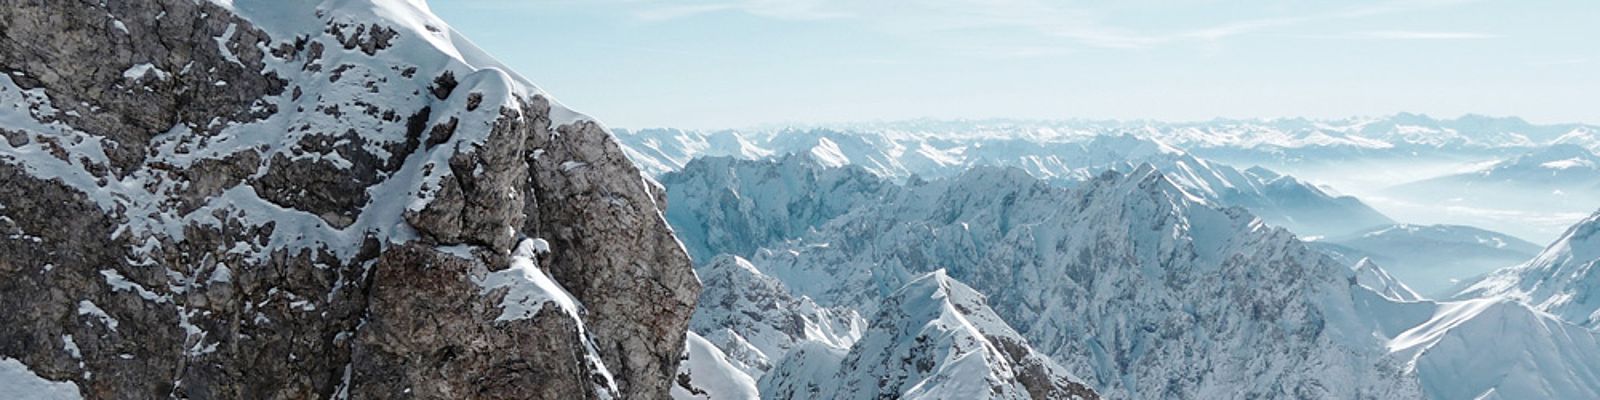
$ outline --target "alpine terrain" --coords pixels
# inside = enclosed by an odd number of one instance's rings
[[[982,346],[1006,347],[1007,340],[1060,366],[1065,382],[1076,382],[1106,398],[1463,398],[1585,397],[1600,390],[1587,357],[1597,356],[1597,333],[1511,301],[1491,298],[1444,302],[1426,301],[1370,259],[1355,265],[1335,261],[1281,228],[1274,228],[1241,208],[1216,206],[1147,163],[1125,173],[1111,171],[1066,189],[1014,168],[977,167],[951,178],[872,183],[857,166],[825,167],[808,157],[794,156],[771,161],[706,158],[664,177],[669,193],[682,193],[669,209],[669,221],[698,221],[684,240],[720,256],[699,266],[704,276],[738,273],[745,279],[708,279],[696,318],[720,322],[692,326],[708,338],[743,375],[754,379],[763,398],[836,398],[871,392],[918,398],[917,388],[952,386],[951,377],[1006,376],[1016,370],[1014,358],[997,357],[950,339],[947,320],[958,314],[989,340]],[[949,375],[951,355],[922,365],[911,360],[924,354],[984,354],[979,372]],[[750,221],[778,221],[793,228],[750,235],[732,233],[751,227]],[[1000,385],[984,385],[981,397],[1024,398]],[[782,180],[801,190],[746,190]],[[941,314],[928,312],[927,298],[948,300]],[[835,201],[826,213],[813,212],[824,199]],[[857,332],[852,316],[864,317],[866,329]]]
[[[244,0],[0,1],[0,328],[0,399],[670,399],[681,400],[1600,399],[1600,126],[1529,121],[1594,120],[1579,94],[1595,92],[1579,42],[1600,32],[1578,12],[1544,13],[1542,18],[1461,18],[1469,12],[1573,11],[1581,5],[1441,2],[1288,4],[1268,8],[1071,2],[606,1]],[[1478,106],[1513,110],[1530,118],[1470,114],[1445,119],[1417,113],[1310,119],[1275,115],[1342,115],[1389,108],[1459,113]],[[570,102],[631,128],[618,130],[565,106],[513,68],[532,73]],[[1076,113],[1174,119],[1063,119]],[[1377,18],[1451,31],[1395,30]],[[1439,59],[1472,68],[1430,68]],[[970,119],[984,114],[1042,117]]]
[[[638,173],[602,125],[561,105],[460,36],[419,1],[328,0],[254,1],[127,0],[106,2],[7,1],[0,5],[0,238],[0,337],[0,392],[11,398],[665,398],[678,366],[699,284],[663,217],[663,190]]]

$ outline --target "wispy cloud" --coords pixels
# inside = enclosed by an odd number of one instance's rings
[[[1496,34],[1473,32],[1423,31],[1387,30],[1382,31],[1370,31],[1354,32],[1343,36],[1345,37],[1363,39],[1410,40],[1470,40],[1499,38],[1503,36]]]
[[[718,12],[738,12],[769,18],[797,20],[854,19],[889,31],[914,34],[962,32],[1002,29],[1020,30],[1061,41],[1058,45],[1074,45],[1098,48],[1136,49],[1193,42],[1205,43],[1320,21],[1352,19],[1455,5],[1475,0],[1393,0],[1305,13],[1220,21],[1208,26],[1172,29],[1137,29],[1107,22],[1111,16],[1096,3],[1037,0],[932,0],[907,3],[851,0],[717,0],[668,3],[642,0],[622,0],[636,17],[648,21],[664,21]],[[1464,32],[1374,31],[1356,33],[1361,37],[1373,39],[1480,39],[1498,37],[1493,35]]]
[[[1228,39],[1269,32],[1281,32],[1317,22],[1348,20],[1440,8],[1479,0],[1386,0],[1369,3],[1285,11],[1280,14],[1229,19],[1213,15],[1211,23],[1171,28],[1136,27],[1115,21],[1130,19],[1126,10],[1117,11],[1100,2],[1042,0],[927,0],[912,2],[892,2],[863,0],[458,0],[477,7],[526,7],[540,5],[601,6],[648,23],[662,23],[714,13],[740,13],[759,17],[793,21],[846,20],[886,32],[941,43],[960,42],[973,32],[1022,32],[1034,38],[1011,49],[989,49],[983,53],[1010,57],[1058,54],[1081,48],[1136,49],[1188,44],[1213,45]],[[1455,40],[1495,38],[1499,35],[1474,32],[1387,30],[1307,37],[1404,40]],[[1156,15],[1184,12],[1164,3],[1138,12]]]

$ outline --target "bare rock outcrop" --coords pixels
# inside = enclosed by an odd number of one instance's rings
[[[629,163],[602,125],[553,103],[547,95],[465,41],[418,1],[199,2],[184,0],[119,0],[98,2],[0,0],[0,203],[0,308],[0,358],[18,360],[41,378],[74,383],[87,398],[390,398],[659,398],[667,395],[699,288],[686,255],[663,220],[664,193]]]

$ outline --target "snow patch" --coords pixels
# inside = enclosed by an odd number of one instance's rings
[[[49,380],[39,376],[19,360],[4,357],[0,357],[0,398],[20,400],[53,400],[82,399],[79,389],[73,382],[68,381],[58,382]]]
[[[86,315],[96,317],[108,328],[112,331],[117,331],[120,322],[114,318],[109,316],[105,311],[89,300],[80,300],[77,312],[79,316]]]
[[[122,77],[132,80],[136,80],[141,79],[150,73],[154,73],[156,78],[161,80],[165,80],[169,78],[170,74],[150,63],[140,63],[129,68],[122,73]]]

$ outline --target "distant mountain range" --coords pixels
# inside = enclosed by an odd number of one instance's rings
[[[1516,117],[1498,117],[1470,114],[1455,118],[1437,118],[1421,114],[1400,113],[1386,116],[1333,119],[1282,118],[1272,119],[1219,119],[1191,122],[1088,120],[1033,120],[1011,119],[945,120],[929,119],[885,122],[799,125],[791,124],[749,131],[779,131],[792,128],[882,132],[947,139],[982,137],[1001,137],[1053,141],[1109,134],[1129,134],[1159,140],[1199,152],[1215,148],[1275,150],[1323,148],[1382,149],[1414,150],[1432,148],[1454,149],[1519,147],[1527,148],[1566,143],[1600,150],[1600,127],[1583,124],[1535,124]]]
[[[1311,247],[1326,251],[1348,265],[1354,265],[1363,259],[1369,259],[1382,266],[1411,288],[1425,295],[1449,297],[1445,291],[1462,283],[1498,269],[1518,264],[1530,259],[1540,251],[1540,246],[1511,236],[1467,226],[1447,225],[1419,225],[1399,224],[1374,227],[1351,234],[1323,238],[1310,243]]]
[[[1570,144],[1558,144],[1531,150],[1496,162],[1486,163],[1471,170],[1397,186],[1386,191],[1414,198],[1446,203],[1465,198],[1476,199],[1481,202],[1528,204],[1528,207],[1559,210],[1587,210],[1600,203],[1600,156],[1586,148]]]
[[[1041,374],[1069,389],[1075,381],[1107,398],[1232,398],[1249,396],[1323,398],[1589,398],[1600,394],[1592,360],[1600,356],[1600,334],[1505,298],[1476,298],[1445,302],[1422,300],[1371,259],[1351,265],[1323,255],[1284,230],[1268,226],[1242,208],[1214,206],[1149,163],[1125,172],[1110,171],[1067,188],[1015,168],[975,167],[954,177],[893,182],[871,174],[828,172],[852,167],[819,167],[803,156],[780,161],[723,159],[669,175],[668,189],[726,195],[687,194],[667,212],[695,214],[706,232],[705,253],[749,253],[749,259],[721,257],[702,267],[709,293],[786,293],[782,296],[743,295],[702,298],[698,312],[721,317],[734,332],[714,333],[727,337],[787,337],[791,344],[762,351],[771,368],[748,370],[764,398],[830,398],[868,392],[891,397],[917,397],[919,388],[990,388],[975,392],[943,391],[965,398],[1021,398],[1032,389],[989,384],[956,384],[963,379],[1018,377],[1018,365],[1038,365],[1038,371],[1052,371],[1047,363],[1017,363],[1039,353],[1066,372]],[[765,236],[730,235],[726,222],[784,220],[795,209],[744,204],[817,204],[817,192],[806,188],[840,188],[822,197],[849,198],[847,209],[808,223],[809,228]],[[823,334],[815,341],[820,310],[852,310],[866,320],[862,336]],[[792,176],[812,176],[802,188],[757,196],[707,182],[758,182]],[[726,355],[752,353],[738,340],[724,341]],[[787,335],[767,321],[795,321]],[[736,271],[746,278],[724,279],[719,271]]]
[[[1536,124],[1512,117],[1465,116],[1448,120],[1404,113],[1389,116],[1327,120],[1285,119],[1188,122],[1053,120],[919,120],[871,123],[802,125],[754,129],[703,131],[668,129],[615,130],[627,153],[652,176],[683,168],[693,158],[716,156],[756,159],[792,154],[808,154],[826,166],[853,165],[893,179],[949,177],[973,166],[1014,166],[1054,183],[1072,185],[1107,169],[1126,170],[1146,161],[1190,186],[1194,195],[1221,194],[1208,199],[1224,205],[1243,205],[1269,222],[1305,236],[1339,235],[1397,220],[1414,223],[1471,225],[1539,241],[1550,240],[1600,200],[1600,191],[1589,155],[1600,149],[1600,127],[1581,124]],[[1323,192],[1309,197],[1339,197],[1353,193],[1362,201],[1342,200],[1345,206],[1323,207],[1326,201],[1283,202],[1289,193],[1262,193],[1263,180],[1238,175],[1288,176],[1303,184],[1277,188],[1291,192]],[[1549,176],[1506,188],[1502,181],[1523,176],[1516,169]],[[1496,163],[1505,168],[1487,177],[1451,176],[1476,174]],[[1497,183],[1461,184],[1488,179]],[[1183,174],[1211,178],[1185,179]]]
[[[1245,207],[1269,222],[1304,235],[1341,234],[1380,224],[1389,224],[1395,221],[1358,200],[1262,167],[1241,169],[1199,157],[1156,140],[1127,135],[1083,137],[1081,141],[1044,141],[985,138],[936,138],[888,133],[861,133],[826,130],[789,131],[763,136],[748,136],[734,132],[700,132],[673,130],[655,130],[620,134],[625,151],[667,183],[679,179],[669,172],[693,168],[696,160],[720,157],[763,159],[795,155],[816,165],[809,169],[850,166],[871,175],[899,181],[953,176],[974,166],[1002,166],[1019,168],[1031,175],[1070,188],[1104,170],[1130,171],[1144,163],[1164,172],[1188,192],[1206,202]],[[761,185],[784,191],[804,188],[804,181],[792,176],[777,181],[765,176],[756,182],[742,182],[733,189],[746,194],[761,190],[750,185]],[[763,225],[764,229],[789,229],[779,225]],[[802,186],[784,186],[792,182]]]
[[[1538,246],[1512,236],[1469,226],[1401,224],[1351,196],[1260,165],[1240,169],[1197,153],[1281,165],[1352,162],[1356,172],[1373,160],[1403,165],[1418,158],[1477,164],[1459,177],[1488,183],[1446,183],[1429,194],[1507,182],[1546,185],[1531,193],[1588,187],[1593,129],[1587,126],[1537,126],[1514,119],[1469,117],[1449,121],[1400,114],[1382,119],[1335,121],[1216,121],[1198,124],[1112,123],[1069,125],[1007,121],[928,121],[756,131],[617,131],[623,149],[668,189],[667,218],[701,270],[706,287],[690,338],[714,362],[685,364],[724,374],[682,370],[679,389],[703,387],[773,398],[904,397],[1035,398],[1040,392],[1116,398],[1194,398],[1235,396],[1453,398],[1591,397],[1600,395],[1600,376],[1588,360],[1600,357],[1600,335],[1580,325],[1593,324],[1589,285],[1571,282],[1578,261],[1538,262],[1542,258],[1592,260],[1600,256],[1541,256]],[[1463,204],[1461,199],[1439,199],[1439,205]],[[1018,388],[996,382],[1033,382]]]

